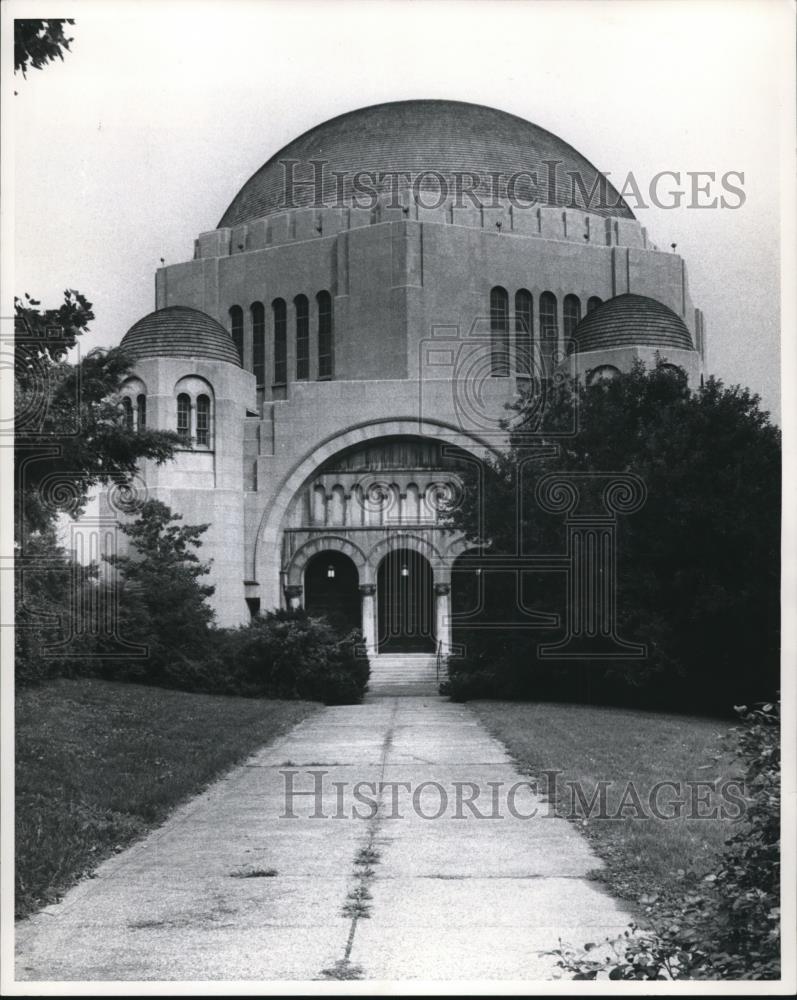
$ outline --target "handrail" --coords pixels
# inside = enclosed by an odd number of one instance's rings
[[[436,660],[436,680],[439,685],[440,679],[440,671],[442,656],[442,641],[438,641],[437,645]]]

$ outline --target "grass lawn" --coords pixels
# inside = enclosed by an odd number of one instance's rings
[[[57,681],[18,693],[16,706],[16,908],[19,917],[58,899],[62,892],[106,858],[162,822],[173,808],[260,746],[279,735],[320,706],[306,702],[273,701],[194,694],[137,685],[82,679]]]
[[[737,775],[727,754],[719,763],[709,753],[717,748],[718,736],[731,728],[733,722],[615,708],[552,703],[482,702],[469,702],[492,733],[506,745],[525,773],[537,775],[546,768],[563,772],[557,780],[557,811],[577,823],[607,867],[596,876],[615,894],[638,904],[641,896],[658,897],[662,904],[675,889],[682,873],[692,868],[702,873],[710,866],[734,827],[731,819],[688,818],[689,807],[680,818],[635,818],[633,807],[621,818],[586,817],[584,808],[566,783],[579,782],[588,803],[600,780],[612,782],[607,791],[608,815],[616,811],[628,781],[633,783],[647,812],[649,790],[659,781],[688,782],[722,781]],[[675,793],[669,787],[661,792],[659,812],[670,813]],[[702,815],[721,802],[721,796],[703,792],[711,802],[697,808]],[[680,794],[689,801],[685,787]]]

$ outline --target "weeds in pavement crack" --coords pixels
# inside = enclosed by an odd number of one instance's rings
[[[345,958],[338,961],[331,967],[322,970],[321,974],[321,978],[331,980],[358,980],[364,978],[363,970],[361,966],[350,963],[348,959]]]
[[[383,805],[380,799],[379,807],[375,815],[369,821],[367,841],[356,853],[353,862],[354,885],[347,895],[342,907],[342,915],[351,920],[344,956],[332,966],[322,970],[320,978],[342,980],[365,978],[361,966],[352,964],[350,959],[356,931],[359,920],[371,918],[372,896],[369,887],[376,875],[375,865],[380,863],[380,853],[374,842],[382,819]],[[397,706],[394,707],[381,750],[381,778],[384,778],[389,751],[392,745]]]

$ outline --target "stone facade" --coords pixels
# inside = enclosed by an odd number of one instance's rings
[[[174,463],[141,470],[150,492],[180,512],[188,523],[210,522],[205,554],[214,559],[215,606],[220,625],[246,622],[253,609],[302,604],[308,565],[328,552],[344,553],[356,565],[366,639],[372,652],[378,644],[379,569],[386,554],[395,549],[422,554],[432,568],[437,641],[447,646],[451,565],[466,544],[440,526],[440,506],[458,491],[458,469],[506,443],[498,422],[532,370],[544,379],[556,363],[587,379],[595,370],[626,369],[637,357],[651,364],[657,351],[685,369],[693,383],[700,378],[705,343],[702,314],[693,306],[681,257],[658,250],[629,211],[610,217],[558,205],[458,207],[453,200],[431,209],[408,189],[399,203],[383,194],[371,209],[349,206],[296,208],[200,234],[191,260],[157,270],[156,310],[180,319],[170,307],[187,307],[215,320],[239,345],[242,365],[208,356],[208,348],[197,347],[196,357],[139,357],[130,395],[146,392],[149,425],[177,429],[180,380],[204,380],[213,403],[213,431],[210,447],[190,442]],[[624,344],[581,353],[573,349],[573,318],[627,293],[656,300],[680,318],[695,348]],[[530,361],[521,362],[518,292],[531,294]],[[496,320],[493,289],[505,296],[506,312]],[[324,335],[331,343],[330,359],[322,361]],[[545,293],[555,312],[541,310]],[[327,294],[332,316],[321,316]],[[496,364],[496,344],[507,354]]]

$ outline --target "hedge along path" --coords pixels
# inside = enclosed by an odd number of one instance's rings
[[[30,980],[308,980],[322,978],[405,979],[552,979],[558,971],[548,951],[562,938],[577,944],[619,934],[631,918],[586,875],[600,863],[568,821],[548,817],[546,804],[528,792],[521,809],[535,817],[523,820],[503,810],[499,819],[481,819],[467,809],[459,819],[453,807],[439,811],[441,787],[451,800],[457,781],[485,790],[525,782],[506,752],[467,707],[432,698],[377,699],[362,705],[328,708],[307,719],[192,802],[147,839],[100,868],[97,878],[78,887],[60,904],[20,927],[18,976]],[[363,806],[354,791],[364,783],[378,790],[376,811]]]

